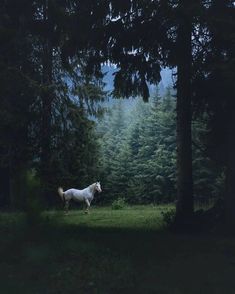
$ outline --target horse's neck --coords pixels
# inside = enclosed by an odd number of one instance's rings
[[[88,187],[90,192],[93,194],[95,193],[95,184],[93,184]]]

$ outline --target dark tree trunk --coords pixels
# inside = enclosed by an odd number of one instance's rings
[[[177,57],[178,62],[177,71],[177,196],[176,215],[176,219],[181,220],[185,220],[193,214],[193,191],[192,168],[192,158],[191,135],[191,74],[192,58],[191,37],[192,27],[191,18],[187,9],[189,6],[188,0],[183,0],[181,3],[181,12],[182,14],[179,20],[177,43],[178,56]]]
[[[0,183],[1,187],[0,194],[0,208],[5,207],[10,205],[10,179],[9,168],[4,167],[0,167]]]
[[[49,43],[48,39],[47,42],[43,47],[43,82],[42,105],[42,112],[41,147],[41,162],[42,170],[47,169],[50,162],[51,154],[51,125],[52,107],[53,93],[51,88],[52,86],[52,49]]]
[[[49,15],[50,9],[48,4],[48,0],[44,0],[43,15],[44,26],[48,29],[44,32],[42,48],[42,84],[43,88],[42,93],[42,113],[41,136],[41,178],[44,197],[47,203],[48,203],[47,195],[48,181],[50,179],[51,147],[51,130],[52,112],[53,90],[52,86],[53,80],[53,49],[51,41],[52,25],[51,27]]]
[[[228,138],[227,145],[227,154],[226,175],[226,180],[225,203],[225,208],[226,224],[229,229],[235,229],[235,102],[233,102],[230,108],[228,116],[227,133]]]

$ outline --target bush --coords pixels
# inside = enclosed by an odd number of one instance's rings
[[[161,211],[161,213],[163,220],[164,224],[168,227],[170,227],[174,222],[176,213],[175,209],[170,209],[166,211]]]
[[[29,223],[33,225],[40,222],[41,218],[42,207],[41,198],[41,191],[40,182],[36,175],[34,171],[28,171],[25,176],[25,193],[26,201],[25,210],[27,219]]]
[[[125,198],[123,198],[119,197],[119,198],[113,201],[112,204],[112,209],[117,210],[125,208],[127,204]]]

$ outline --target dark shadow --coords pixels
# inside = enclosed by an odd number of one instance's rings
[[[62,223],[56,218],[46,218],[39,224],[29,226],[23,218],[20,222],[5,225],[2,221],[0,227],[1,234],[5,236],[5,240],[1,244],[1,264],[0,271],[2,288],[6,289],[5,293],[24,293],[75,293],[115,293],[186,293],[221,293],[226,284],[226,293],[233,293],[234,285],[233,279],[235,256],[235,239],[216,235],[200,234],[175,234],[162,230],[151,230],[124,228],[94,227]],[[214,273],[208,277],[208,272]],[[194,277],[199,277],[196,283]]]

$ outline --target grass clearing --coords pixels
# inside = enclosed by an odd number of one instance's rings
[[[55,212],[54,215],[56,215],[58,221],[66,224],[77,225],[81,227],[100,228],[109,228],[107,229],[115,228],[135,230],[160,230],[163,226],[161,218],[161,211],[167,210],[171,206],[132,206],[128,206],[124,208],[119,210],[114,210],[109,207],[97,208],[92,208],[88,217],[82,210],[76,211],[71,211],[68,216],[64,216],[62,217]],[[53,216],[53,212],[49,212],[49,216],[51,213]]]
[[[235,237],[208,235],[177,235],[164,231],[161,219],[161,210],[165,210],[170,207],[138,206],[124,208],[120,210],[113,210],[109,207],[99,208],[93,208],[88,216],[82,210],[71,211],[69,216],[64,216],[62,212],[51,211],[43,213],[43,221],[41,225],[34,226],[26,225],[24,215],[2,213],[0,219],[1,243],[0,274],[1,294],[19,293],[42,294],[82,293],[87,294],[98,293],[102,294],[123,293],[192,294],[205,293],[219,294],[226,293],[234,293],[235,285]]]

